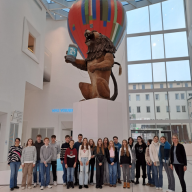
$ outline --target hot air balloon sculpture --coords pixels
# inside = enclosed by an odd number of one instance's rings
[[[71,63],[76,67],[82,70],[88,71],[91,80],[91,84],[79,82],[79,87],[85,100],[96,98],[101,98],[106,99],[115,100],[118,94],[118,90],[117,83],[112,71],[113,64],[119,64],[119,76],[122,70],[120,63],[114,62],[114,55],[124,37],[126,30],[126,13],[120,1],[116,0],[81,0],[75,3],[74,3],[69,12],[68,17],[68,31],[71,38],[74,44],[78,45],[78,50],[84,60],[78,59],[70,59],[68,53],[71,52],[71,46],[74,53],[75,53],[75,46],[71,45],[68,50],[65,60],[67,63]],[[114,83],[114,94],[110,99],[109,79],[111,75]],[[76,57],[76,53],[74,56]]]

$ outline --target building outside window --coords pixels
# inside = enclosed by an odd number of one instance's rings
[[[131,101],[131,95],[129,95],[129,101]]]
[[[150,94],[146,94],[146,101],[149,101],[150,96],[148,95]]]
[[[184,100],[185,98],[185,94],[183,93],[181,93],[181,99]]]
[[[153,89],[153,84],[151,84],[151,89]]]
[[[170,107],[168,106],[166,106],[166,112],[170,112]]]
[[[175,99],[178,100],[179,100],[179,94],[175,94]]]
[[[169,87],[172,88],[173,88],[173,84],[171,83],[169,83]]]
[[[161,99],[159,97],[159,94],[155,94],[155,99],[157,100]]]
[[[188,83],[185,83],[185,87],[188,87]]]
[[[182,106],[182,112],[186,112],[186,110],[185,106]]]
[[[131,107],[129,107],[129,113],[131,113]]]
[[[145,89],[145,85],[142,85],[142,89]]]
[[[138,113],[142,112],[140,111],[140,107],[137,107],[137,113]]]
[[[176,111],[179,112],[180,112],[180,106],[176,106]]]
[[[165,94],[165,100],[168,100],[168,94]]]
[[[160,88],[163,88],[163,84],[160,84]]]
[[[136,85],[133,85],[133,90],[136,90]]]
[[[146,109],[147,109],[147,113],[150,113],[150,106],[147,106]]]
[[[156,108],[156,112],[160,113],[160,106],[157,106]]]
[[[140,95],[136,95],[136,101],[140,101]]]

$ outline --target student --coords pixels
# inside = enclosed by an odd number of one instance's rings
[[[39,184],[41,183],[41,179],[40,166],[40,149],[44,144],[43,140],[42,142],[42,137],[41,135],[37,135],[36,140],[34,146],[36,147],[37,155],[37,160],[35,164],[35,167],[33,169],[33,177],[34,187],[38,186],[37,185],[37,170],[39,170]]]
[[[160,139],[160,144],[159,157],[160,159],[163,163],[164,168],[166,172],[168,180],[168,190],[167,190],[168,192],[171,191],[175,191],[175,180],[174,176],[173,171],[170,167],[169,164],[170,158],[170,154],[171,144],[170,144],[166,141],[166,137],[162,136]]]
[[[103,145],[102,140],[100,137],[97,142],[97,147],[95,149],[94,154],[96,158],[96,188],[98,188],[102,189],[103,181],[104,165],[105,155],[105,151]]]
[[[162,174],[163,168],[163,164],[161,160],[160,162],[159,155],[159,151],[160,145],[158,136],[154,136],[153,140],[149,148],[149,151],[150,157],[153,163],[154,175],[156,189],[162,190],[163,184],[163,172]]]
[[[18,145],[20,144],[20,140],[21,139],[17,138],[15,140],[15,145],[10,147],[8,155],[8,165],[9,165],[11,170],[10,181],[10,190],[13,191],[15,189],[19,189],[19,187],[17,185],[17,177],[20,165],[21,165],[21,161],[22,149],[23,149],[22,146]]]
[[[118,157],[117,166],[117,175],[118,183],[121,184],[122,184],[121,179],[120,181],[121,175],[121,171],[119,162],[119,158]],[[118,155],[119,157],[119,151],[121,147],[121,145],[118,141],[118,137],[116,136],[113,137],[114,145],[117,149]]]
[[[22,190],[26,188],[26,181],[27,179],[27,183],[28,189],[31,189],[33,169],[34,166],[35,168],[35,164],[37,159],[37,155],[36,148],[33,143],[33,141],[30,137],[27,142],[26,147],[23,149],[21,158],[22,168],[23,175],[22,178],[22,183],[21,188]]]
[[[138,136],[137,138],[137,142],[135,146],[136,158],[136,180],[135,184],[139,184],[140,172],[140,167],[142,167],[143,177],[142,175],[143,179],[143,185],[145,185],[146,171],[146,166],[145,155],[146,147],[147,147],[143,140],[141,136]]]
[[[147,167],[148,183],[145,185],[152,187],[156,186],[153,184],[155,184],[154,177],[154,171],[152,161],[150,157],[149,148],[150,145],[152,141],[152,139],[149,139],[147,142],[147,146],[145,154],[145,158],[147,166]],[[152,178],[151,175],[151,171],[152,173]]]
[[[63,185],[66,185],[67,181],[67,169],[65,168],[65,164],[64,159],[67,148],[69,148],[69,145],[70,137],[71,136],[67,135],[65,137],[65,144],[64,142],[61,146],[60,158],[63,169]]]
[[[104,163],[104,174],[103,179],[104,185],[109,185],[109,168],[107,158],[105,158]],[[106,154],[106,150],[108,150],[109,144],[109,140],[106,136],[103,140],[103,146]]]
[[[41,188],[39,189],[43,190],[45,188],[43,187],[48,187],[50,190],[52,187],[53,186],[49,185],[50,181],[50,174],[51,160],[53,155],[53,151],[50,145],[49,144],[49,138],[47,137],[45,137],[44,140],[45,145],[41,147],[40,152],[40,157],[41,161],[40,165],[41,173]],[[44,175],[46,175],[46,182],[44,176]]]
[[[51,141],[50,146],[52,147],[53,153],[51,164],[52,167],[53,181],[54,186],[57,186],[57,156],[60,152],[60,147],[57,143],[56,140],[56,136],[54,135],[51,136]]]
[[[176,172],[179,178],[182,189],[182,192],[186,192],[186,184],[184,178],[184,174],[187,169],[187,159],[185,149],[183,145],[179,143],[179,141],[178,136],[174,134],[172,137],[173,145],[171,146],[170,165],[170,166],[173,171],[173,165],[174,167]]]
[[[80,168],[79,183],[79,189],[82,189],[83,183],[85,188],[88,188],[88,174],[89,166],[89,162],[91,158],[91,154],[90,147],[88,144],[88,142],[87,138],[84,138],[83,141],[82,145],[80,145],[79,150],[79,154],[78,156],[80,164]]]
[[[122,146],[119,153],[119,157],[120,167],[122,167],[123,174],[123,178],[124,182],[123,188],[130,188],[130,170],[132,163],[132,154],[130,148],[128,146],[127,140],[123,140],[122,142]]]
[[[132,154],[132,165],[130,169],[130,179],[132,183],[135,183],[134,179],[135,181],[135,171],[136,157],[135,148],[134,139],[131,137],[128,138],[128,143],[130,150]]]
[[[89,171],[91,171],[90,178],[90,184],[93,185],[93,179],[94,173],[95,159],[95,155],[93,154],[95,150],[96,146],[95,147],[95,143],[92,138],[91,140],[90,138],[89,143],[89,144],[91,152],[91,158],[89,162]]]
[[[74,140],[71,140],[69,144],[71,146],[66,150],[65,155],[64,161],[65,163],[65,167],[67,170],[67,189],[71,188],[70,187],[74,188],[73,180],[74,176],[74,168],[76,167],[77,157],[77,151],[74,147]]]
[[[75,169],[75,185],[79,185],[78,174],[77,174],[79,169],[80,172],[80,163],[78,159],[78,157],[77,157],[77,161]],[[78,154],[79,150],[79,146],[82,145],[82,140],[83,136],[84,135],[80,134],[78,136],[78,140],[79,141],[75,142],[74,147],[77,151],[77,156]]]
[[[116,187],[117,175],[117,161],[119,157],[118,158],[117,148],[115,148],[114,143],[111,139],[111,141],[109,143],[108,149],[105,150],[106,154],[107,162],[108,160],[109,177],[110,187]]]

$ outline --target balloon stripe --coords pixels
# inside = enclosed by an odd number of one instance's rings
[[[81,6],[81,12],[83,24],[86,24],[85,13],[85,0],[83,0]]]
[[[93,19],[96,19],[96,0],[92,0],[92,9]]]
[[[118,37],[120,34],[120,30],[122,27],[122,26],[118,24],[118,26],[116,34],[114,40],[114,44],[116,47]]]
[[[102,0],[100,0],[100,20],[104,20],[102,18],[103,14],[102,16],[103,12],[103,7]]]
[[[124,7],[122,7],[122,16],[121,25],[122,27],[124,25],[124,21],[126,16],[126,10],[125,12]]]
[[[117,1],[117,21],[115,22],[119,23],[120,26],[121,24],[121,23],[123,15],[122,16],[123,12],[122,11],[122,7],[121,2]]]
[[[103,11],[102,9],[103,13],[103,15],[102,13],[103,17],[102,20],[105,21],[107,21],[108,15],[108,0],[103,0]]]
[[[108,0],[108,16],[107,20],[108,22],[111,21],[111,0]]]
[[[119,24],[117,22],[115,25],[115,29],[113,34],[112,41],[114,44],[114,39],[117,32],[117,31]]]
[[[114,11],[114,6],[113,8],[114,3],[113,0],[108,0],[109,5],[108,6],[108,10],[110,7],[110,12],[111,12],[109,16],[109,10],[108,12],[109,22],[107,24],[106,36],[109,38],[110,38],[113,25]]]
[[[89,18],[91,18],[92,18],[92,0],[89,0]],[[90,17],[90,16],[91,16],[91,17]]]
[[[110,39],[112,42],[113,35],[115,28],[116,24],[114,23],[113,24],[112,31],[111,32]]]
[[[85,0],[85,12],[86,24],[89,24],[89,11],[88,7],[89,3],[88,5],[89,1],[90,0]]]
[[[118,1],[114,0],[114,4],[115,10],[114,19],[113,23],[116,23],[117,19],[117,2]]]

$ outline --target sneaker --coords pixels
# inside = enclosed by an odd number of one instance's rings
[[[26,189],[24,188],[26,187],[21,187],[22,190]]]
[[[57,186],[57,181],[54,181],[53,185],[56,186]]]
[[[114,186],[110,184],[109,187],[110,187]]]
[[[161,186],[159,189],[160,190],[162,190]]]
[[[113,187],[116,187],[116,185],[113,185]]]
[[[10,188],[10,191],[13,191],[14,189],[15,188]]]
[[[102,189],[102,185],[101,184],[99,188]]]
[[[34,183],[33,187],[35,188],[37,185],[37,183]]]
[[[84,185],[84,188],[88,188],[88,185]]]
[[[122,184],[121,180],[119,179],[118,178],[118,183],[121,184]]]
[[[158,186],[157,188],[156,186],[156,190],[159,190]]]
[[[41,185],[40,190],[44,190],[44,187],[42,186]]]
[[[82,185],[79,185],[79,189],[82,189]]]
[[[151,184],[150,187],[155,187],[155,185]]]
[[[70,187],[70,182],[68,182],[67,185],[67,189],[71,188]]]
[[[152,184],[148,183],[147,182],[146,186],[150,186]]]
[[[63,183],[63,186],[66,186],[66,183]]]
[[[135,183],[135,181],[133,180],[131,180],[131,183]]]
[[[19,186],[15,186],[14,189],[19,189]]]
[[[28,189],[32,189],[32,187],[30,186],[28,186]]]
[[[73,189],[74,187],[74,183],[72,181],[70,184]]]
[[[49,190],[50,189],[53,187],[50,185],[47,186]]]
[[[135,183],[136,185],[139,184],[139,181],[136,181]]]

